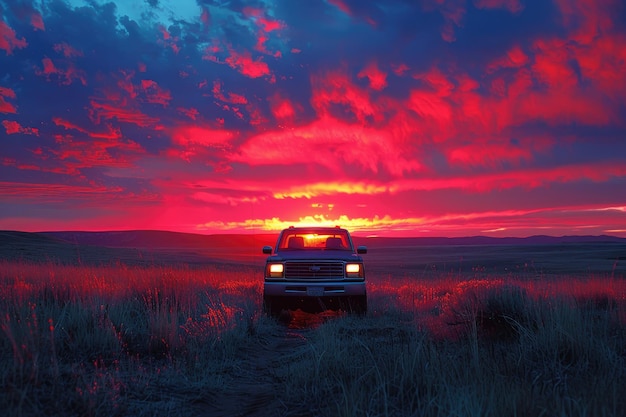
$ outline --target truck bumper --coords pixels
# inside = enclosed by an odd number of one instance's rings
[[[278,282],[266,281],[264,284],[264,297],[292,297],[296,298],[309,297],[330,297],[353,296],[366,296],[366,286],[364,281],[348,282],[350,281],[328,282],[305,282],[283,281]]]

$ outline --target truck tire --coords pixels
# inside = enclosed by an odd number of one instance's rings
[[[263,309],[264,313],[271,317],[279,317],[284,308],[283,304],[277,297],[267,296],[263,296]]]

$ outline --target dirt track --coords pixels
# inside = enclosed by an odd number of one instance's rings
[[[276,388],[288,375],[290,365],[307,351],[307,338],[312,328],[324,320],[324,316],[297,312],[282,326],[278,326],[274,334],[265,334],[259,339],[259,343],[248,347],[240,355],[245,358],[240,364],[239,374],[219,394],[198,402],[193,408],[194,415],[203,416],[230,417],[238,416],[255,417],[278,416],[295,416],[304,417],[317,415],[311,404],[303,403],[294,404],[284,393],[278,392]]]

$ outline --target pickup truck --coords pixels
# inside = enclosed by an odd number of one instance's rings
[[[283,310],[323,311],[328,310],[340,310],[361,314],[367,313],[367,301],[364,264],[361,254],[368,253],[365,245],[355,248],[348,230],[338,227],[292,227],[280,231],[275,247],[267,246],[263,247],[263,253],[269,255],[266,260],[264,274],[263,301],[264,312],[272,316],[279,316]]]

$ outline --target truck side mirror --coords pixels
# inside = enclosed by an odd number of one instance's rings
[[[357,253],[360,254],[366,254],[367,252],[367,247],[362,245],[357,247]]]
[[[263,254],[271,254],[272,252],[272,247],[270,246],[264,246],[262,250]]]

